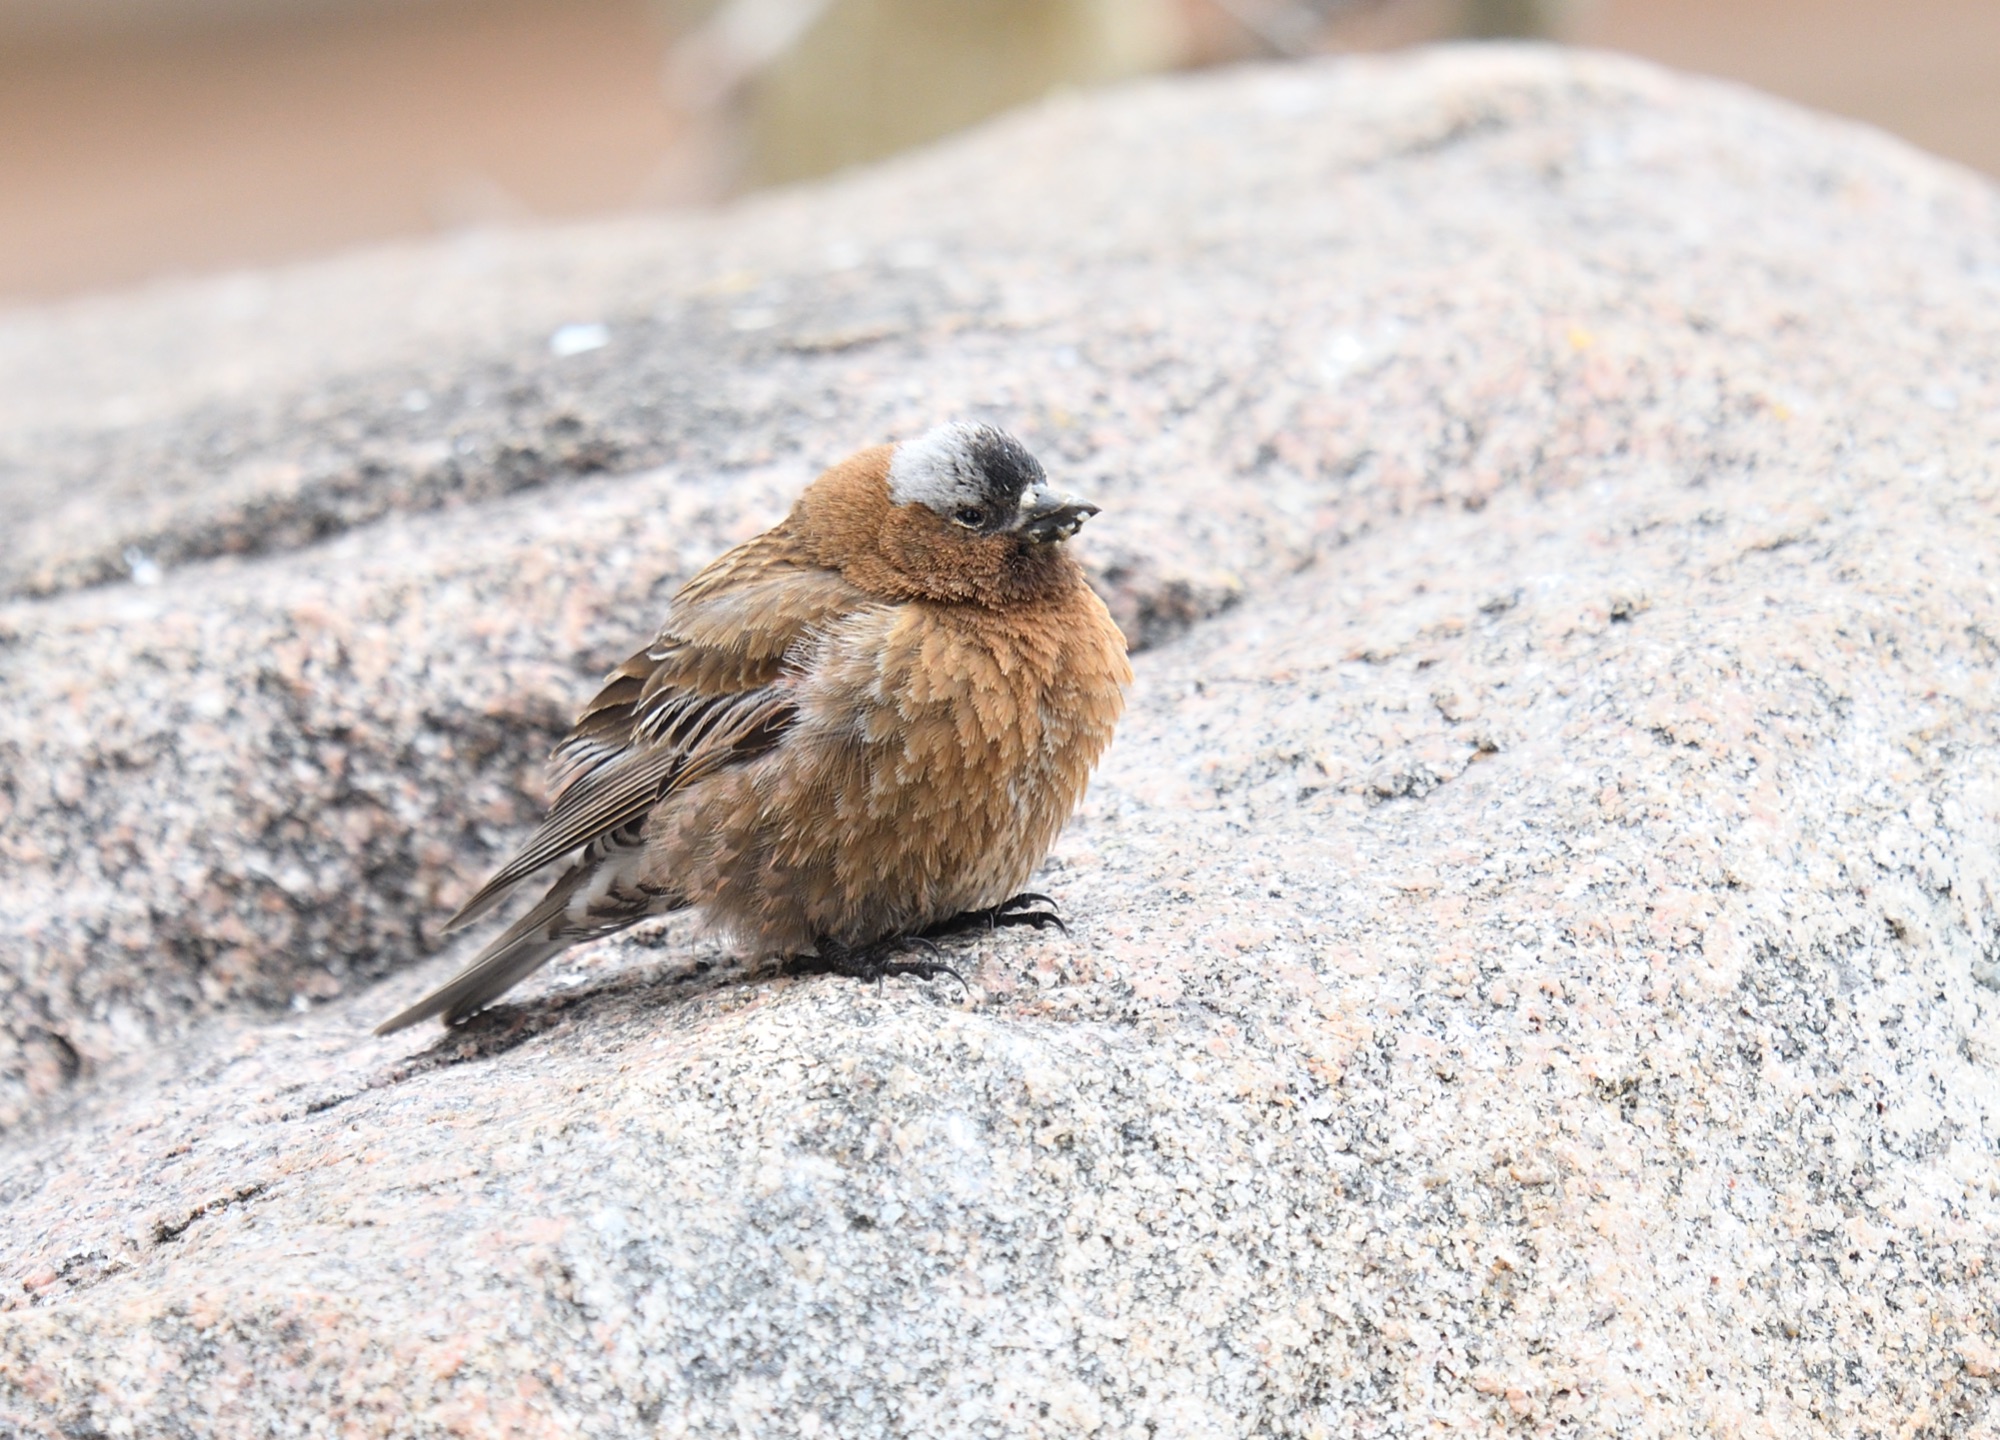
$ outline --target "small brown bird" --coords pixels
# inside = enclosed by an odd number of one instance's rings
[[[865,977],[947,972],[936,960],[895,961],[904,948],[975,927],[1060,924],[1045,896],[1017,893],[1053,842],[1110,738],[1132,676],[1122,635],[1063,544],[1098,507],[1050,488],[1040,463],[1014,438],[984,425],[950,424],[898,445],[867,448],[819,476],[780,524],[716,559],[678,591],[657,640],[614,671],[552,756],[552,807],[538,832],[447,924],[447,931],[476,920],[531,877],[553,879],[540,901],[448,983],[377,1028],[384,1035],[435,1015],[452,1024],[485,1006],[565,948],[663,913],[694,907],[756,955],[789,957],[791,970]]]

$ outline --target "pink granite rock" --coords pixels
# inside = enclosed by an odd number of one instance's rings
[[[2000,198],[1984,183],[1856,128],[1607,58],[1499,48],[1255,71],[1064,100],[913,160],[707,216],[415,250],[0,321],[0,491],[23,520],[0,567],[0,1006],[10,1134],[0,1150],[0,1433],[72,1434],[1261,1435],[1974,1435],[2000,1427],[2000,993],[2000,576]],[[1085,536],[1098,575],[1146,652],[1124,730],[1045,876],[1075,936],[996,937],[961,956],[970,988],[753,977],[679,921],[576,952],[465,1030],[370,1039],[368,1027],[448,972],[478,933],[425,964],[438,923],[534,814],[541,749],[602,667],[648,631],[677,576],[774,516],[823,459],[958,413],[1007,422],[1107,507]]]

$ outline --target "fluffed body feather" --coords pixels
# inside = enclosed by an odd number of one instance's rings
[[[1115,726],[1131,676],[1122,636],[1060,541],[1095,507],[1045,498],[1039,467],[1007,436],[961,425],[923,437],[948,463],[955,519],[935,508],[945,481],[898,474],[895,446],[865,450],[818,478],[780,525],[719,557],[679,590],[657,640],[615,670],[552,757],[551,808],[541,828],[447,925],[452,929],[481,917],[527,881],[553,877],[543,898],[447,985],[380,1027],[382,1034],[436,1014],[451,1022],[480,1008],[568,945],[613,932],[647,916],[692,907],[758,956],[867,944],[1000,903],[1021,888],[1072,812]]]

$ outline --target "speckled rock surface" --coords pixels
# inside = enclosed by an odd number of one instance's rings
[[[418,251],[0,321],[0,494],[27,522],[0,565],[0,948],[8,1136],[0,1153],[0,1434],[1286,1435],[1975,1436],[2000,1431],[2000,722],[2000,201],[1985,184],[1854,128],[1607,59],[1501,49],[1237,74],[1062,102],[921,158],[721,215]],[[367,1027],[444,975],[463,947],[419,967],[437,923],[534,813],[540,750],[602,666],[648,629],[677,576],[776,514],[821,459],[964,412],[1004,420],[1108,507],[1086,534],[1098,576],[1145,651],[1127,725],[1045,877],[1075,935],[982,941],[961,957],[970,987],[759,979],[676,921],[577,952],[465,1031],[369,1039]],[[553,328],[603,323],[602,348],[553,356]]]

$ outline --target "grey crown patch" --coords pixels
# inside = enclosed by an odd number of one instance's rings
[[[894,504],[920,503],[945,516],[975,506],[987,511],[989,525],[1000,523],[1015,510],[1023,493],[1046,479],[1040,464],[1016,438],[988,425],[961,422],[935,427],[915,439],[898,445],[891,459],[887,481]]]

